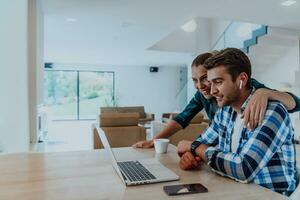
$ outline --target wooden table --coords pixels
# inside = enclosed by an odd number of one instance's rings
[[[163,164],[180,176],[180,181],[168,182],[148,185],[125,187],[111,166],[104,150],[81,151],[77,152],[49,153],[42,154],[38,153],[13,154],[0,156],[0,199],[3,200],[62,200],[75,200],[124,199],[132,200],[137,199],[150,200],[173,199],[190,199],[213,200],[217,199],[226,200],[252,200],[261,199],[268,200],[287,199],[286,197],[267,189],[254,184],[242,184],[215,174],[205,165],[200,166],[200,170],[188,171],[183,171],[178,166],[179,159],[174,146],[169,145],[169,149],[167,154],[155,154],[153,149],[147,149],[119,148],[114,150],[119,160],[123,160],[127,158],[141,158],[154,157],[161,161]],[[209,192],[201,194],[194,194],[172,197],[167,196],[161,188],[165,185],[187,183],[196,183],[200,182],[208,188]]]

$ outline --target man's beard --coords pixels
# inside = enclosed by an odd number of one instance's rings
[[[219,105],[220,107],[225,106],[230,106],[234,104],[238,99],[240,95],[240,91],[238,90],[234,90],[236,91],[231,94],[233,95],[229,95],[223,96],[223,98],[221,104],[223,105]]]

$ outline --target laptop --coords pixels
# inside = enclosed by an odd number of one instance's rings
[[[119,162],[116,159],[104,132],[101,128],[97,127],[97,129],[103,145],[105,149],[108,153],[111,160],[111,164],[120,178],[126,186],[146,184],[171,181],[179,180],[179,176],[178,176],[173,172],[164,166],[158,161],[154,158],[146,159],[135,160],[131,160]]]

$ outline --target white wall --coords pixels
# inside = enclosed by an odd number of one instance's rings
[[[195,57],[199,54],[210,50],[210,42],[212,38],[211,37],[211,19],[205,18],[196,18],[197,25],[196,34],[196,49],[195,53],[196,53]],[[192,63],[192,60],[191,61]]]
[[[159,67],[159,71],[156,73],[149,73],[149,67],[139,66],[126,67],[114,66],[105,66],[105,67],[98,65],[82,65],[79,67],[73,67],[79,65],[73,64],[54,64],[54,69],[69,69],[88,70],[111,71],[115,71],[115,93],[118,100],[118,106],[138,106],[140,105],[145,106],[145,111],[148,112],[155,113],[155,118],[157,119],[161,118],[161,114],[165,112],[171,112],[179,109],[181,104],[179,99],[174,98],[180,89],[180,67],[175,67],[165,66]]]
[[[30,129],[30,143],[36,143],[37,141],[38,120],[37,119],[37,105],[42,103],[43,99],[43,89],[44,91],[43,82],[43,28],[44,30],[43,23],[43,18],[42,7],[40,1],[36,0],[28,0],[28,44],[28,77],[29,107]]]
[[[1,93],[0,106],[0,142],[2,151],[7,153],[28,151],[31,138],[35,143],[37,125],[36,120],[37,94],[37,73],[39,73],[37,69],[37,62],[41,63],[40,49],[36,48],[42,43],[36,39],[40,32],[36,29],[43,27],[37,25],[37,17],[38,11],[37,0],[5,0],[0,2],[0,21],[1,27],[0,44],[0,89]]]
[[[194,84],[192,80],[192,75],[191,66],[192,60],[188,67],[188,81],[187,86],[188,84],[187,98],[187,102],[189,102],[192,98],[196,92],[197,90],[195,88]]]
[[[28,81],[27,74],[28,76],[27,39],[27,0],[2,0],[0,3],[0,45],[0,89],[1,93],[0,104],[0,139],[2,144],[2,148],[5,152],[22,151],[28,150],[29,144],[29,123],[28,92]]]
[[[214,45],[225,30],[231,22],[231,21],[226,20],[212,19],[211,18],[210,27],[210,49]]]
[[[37,0],[35,0],[36,2],[36,28],[35,30],[37,34],[35,39],[36,41],[36,71],[37,78],[36,82],[37,86],[37,103],[38,105],[43,103],[44,93],[44,86],[43,81],[44,83],[44,16],[42,8],[41,1]]]
[[[279,56],[277,55],[278,59],[269,66],[263,66],[257,65],[258,63],[257,64],[253,66],[253,77],[261,81],[270,87],[277,88],[284,88],[284,90],[289,83],[290,86],[294,85],[295,81],[295,72],[300,69],[299,68],[299,49],[294,47],[295,48],[290,48],[285,51]],[[290,88],[293,89],[297,89],[295,88]]]

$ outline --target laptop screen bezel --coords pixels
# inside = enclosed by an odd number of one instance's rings
[[[126,183],[122,174],[118,166],[117,161],[114,154],[108,141],[104,131],[102,131],[104,130],[98,127],[94,127],[96,128],[99,135],[102,143],[106,152],[108,152],[111,162],[112,165],[115,170],[125,185],[126,185]]]

